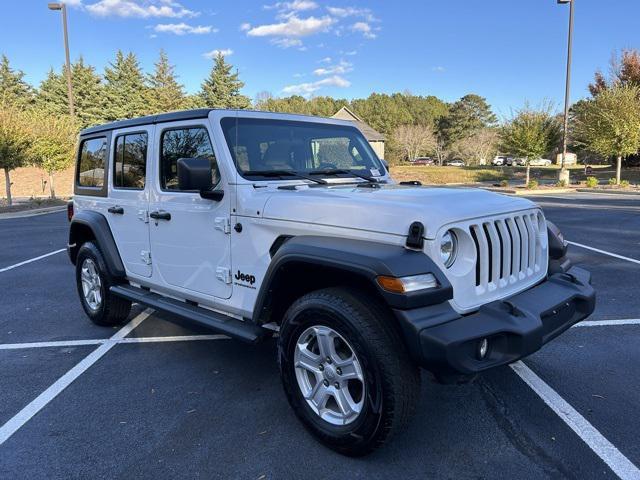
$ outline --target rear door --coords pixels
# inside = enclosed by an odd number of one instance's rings
[[[127,273],[144,277],[150,277],[152,273],[149,232],[148,213],[149,195],[148,174],[150,163],[151,148],[155,127],[150,125],[145,127],[136,127],[115,131],[111,138],[112,143],[110,164],[108,206],[106,215]]]

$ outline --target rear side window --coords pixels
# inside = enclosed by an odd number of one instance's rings
[[[114,155],[114,175],[113,180],[115,188],[138,189],[144,189],[145,185],[148,136],[145,132],[121,135],[116,138],[116,143]]]
[[[182,158],[208,158],[212,166],[212,183],[215,187],[220,180],[220,176],[215,156],[207,130],[203,127],[186,127],[176,129],[166,130],[162,133],[160,159],[160,178],[161,188],[165,190],[178,190],[177,161]]]
[[[107,137],[98,137],[81,141],[78,175],[78,185],[84,187],[103,187],[105,175],[104,176],[107,154]]]

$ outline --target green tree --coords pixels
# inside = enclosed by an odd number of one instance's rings
[[[37,165],[47,172],[49,176],[50,197],[55,199],[55,182],[54,174],[67,168],[73,163],[78,131],[77,121],[69,115],[50,115],[47,111],[32,110],[28,115],[30,141],[28,151],[31,163]]]
[[[85,64],[81,56],[76,62],[71,65],[72,79],[72,84],[74,99],[75,113],[80,127],[83,128],[100,123],[104,120],[103,103],[103,87],[101,77],[96,72],[93,66]],[[66,77],[66,66],[62,66],[62,73],[56,73],[52,68],[48,73],[47,77],[42,81],[38,90],[36,102],[38,107],[56,115],[65,115],[69,113]]]
[[[502,151],[526,159],[526,182],[528,186],[530,179],[530,160],[540,158],[557,147],[561,139],[561,124],[558,119],[553,113],[553,108],[551,104],[546,104],[537,109],[533,109],[526,103],[523,108],[515,112],[512,118],[502,127],[501,134]]]
[[[149,110],[147,88],[145,84],[145,79],[137,58],[133,53],[129,53],[125,56],[122,51],[118,50],[115,61],[105,68],[104,105],[105,120],[110,121],[136,117],[146,114]]]
[[[19,167],[27,165],[29,160],[28,151],[30,138],[24,113],[18,110],[18,107],[0,102],[0,168],[4,171],[6,195],[8,205],[12,205],[11,185],[10,172]]]
[[[354,112],[368,124],[376,130],[387,135],[392,135],[395,129],[401,125],[411,124],[413,119],[410,113],[404,104],[391,96],[384,94],[373,93],[366,99],[359,99],[352,101],[351,105]]]
[[[231,73],[233,66],[227,63],[223,55],[219,52],[214,60],[214,64],[208,78],[203,82],[199,96],[202,105],[211,108],[228,108],[241,109],[248,108],[250,105],[250,99],[239,92],[243,88],[244,84],[239,78],[239,73]]]
[[[0,62],[0,104],[9,105],[14,105],[20,107],[25,107],[33,103],[33,90],[31,86],[23,80],[24,74],[22,71],[12,69],[7,56],[2,55]]]
[[[175,67],[169,63],[168,57],[165,51],[161,49],[153,74],[148,75],[147,80],[149,87],[149,95],[150,113],[157,113],[178,110],[185,107],[185,94],[183,85],[178,82],[175,72]]]
[[[447,144],[451,146],[466,136],[468,136],[479,130],[496,125],[497,119],[490,106],[483,97],[473,94],[469,94],[452,104],[447,115],[440,120],[439,129]]]
[[[593,83],[589,85],[589,90],[594,97],[611,87],[618,85],[626,86],[624,85],[640,87],[640,51],[633,49],[623,49],[620,55],[613,53],[611,61],[609,79],[600,71],[596,71]]]
[[[616,170],[616,183],[620,185],[622,158],[634,154],[640,149],[640,87],[620,84],[608,88],[601,92],[593,99],[582,102],[574,107],[572,132],[576,141],[584,145],[591,151],[606,157],[616,157],[617,161]]]

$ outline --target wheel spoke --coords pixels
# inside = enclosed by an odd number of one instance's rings
[[[308,399],[315,405],[318,410],[325,408],[326,403],[329,396],[328,390],[321,381],[316,383],[316,384],[309,394]]]
[[[102,300],[100,288],[99,287],[95,287],[97,288],[94,291],[94,298],[97,305],[99,305],[100,304]]]
[[[341,371],[340,380],[358,380],[363,381],[363,377],[361,369],[359,365],[355,363],[353,357],[336,365],[340,367]]]
[[[297,348],[299,355],[297,356],[297,360],[295,366],[303,368],[315,374],[320,374],[319,365],[321,362],[320,356],[314,354],[308,350],[307,345],[309,344],[298,344],[296,348]]]
[[[332,362],[337,356],[335,353],[334,338],[331,331],[327,329],[323,328],[316,328],[315,331],[320,355],[323,359],[328,357],[332,359]]]
[[[359,411],[358,405],[354,402],[347,388],[334,389],[333,396],[342,414],[347,417]]]
[[[82,268],[81,273],[81,280],[84,282],[86,282],[90,283],[91,281],[91,276],[87,268]]]

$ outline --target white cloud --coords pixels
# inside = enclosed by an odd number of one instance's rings
[[[319,68],[314,70],[313,74],[317,76],[336,75],[344,74],[349,72],[353,70],[351,63],[341,60],[338,64],[329,66],[325,68]]]
[[[210,51],[203,54],[204,57],[210,59],[214,59],[220,54],[225,57],[227,57],[233,54],[234,53],[232,49],[228,48],[229,49],[215,49]]]
[[[278,2],[272,5],[264,5],[263,9],[276,9],[282,11],[301,11],[310,10],[318,8],[318,4],[313,1],[309,0],[295,0],[291,2]]]
[[[65,5],[69,7],[82,7],[82,0],[65,0]]]
[[[86,5],[86,9],[91,13],[95,15],[104,17],[111,16],[142,18],[158,17],[179,18],[196,16],[200,13],[188,9],[179,3],[172,0],[100,0],[94,3]]]
[[[327,56],[320,60],[319,63],[330,63],[332,62],[332,58]]]
[[[327,7],[327,11],[334,16],[343,18],[352,16],[356,16],[363,17],[369,21],[373,21],[374,18],[370,10],[366,8],[346,7]]]
[[[351,50],[353,51],[347,51],[345,52],[341,51],[340,53],[347,56],[353,56],[357,55],[357,51],[355,50]]]
[[[182,22],[183,23],[165,24],[158,24],[154,27],[154,31],[160,33],[169,33],[181,36],[187,34],[205,34],[214,33],[218,31],[218,29],[216,29],[211,26],[192,26]]]
[[[368,23],[364,22],[355,22],[351,27],[352,30],[356,32],[362,33],[365,38],[373,39],[376,38],[376,35],[371,27]]]
[[[336,76],[329,77],[313,82],[308,82],[287,86],[282,89],[282,94],[309,96],[322,88],[333,86],[333,87],[346,88],[350,86],[350,82],[342,77],[335,75]]]
[[[251,24],[247,22],[243,23],[239,26],[240,31],[247,31],[251,29]]]
[[[436,66],[432,68],[432,71],[437,72],[444,72],[446,70],[445,67],[441,66]]]
[[[273,36],[289,38],[294,37],[302,37],[311,35],[325,31],[336,21],[328,16],[317,18],[312,16],[307,18],[302,19],[294,15],[292,15],[283,22],[258,26],[254,27],[247,31],[247,35],[251,36],[260,37]]]

